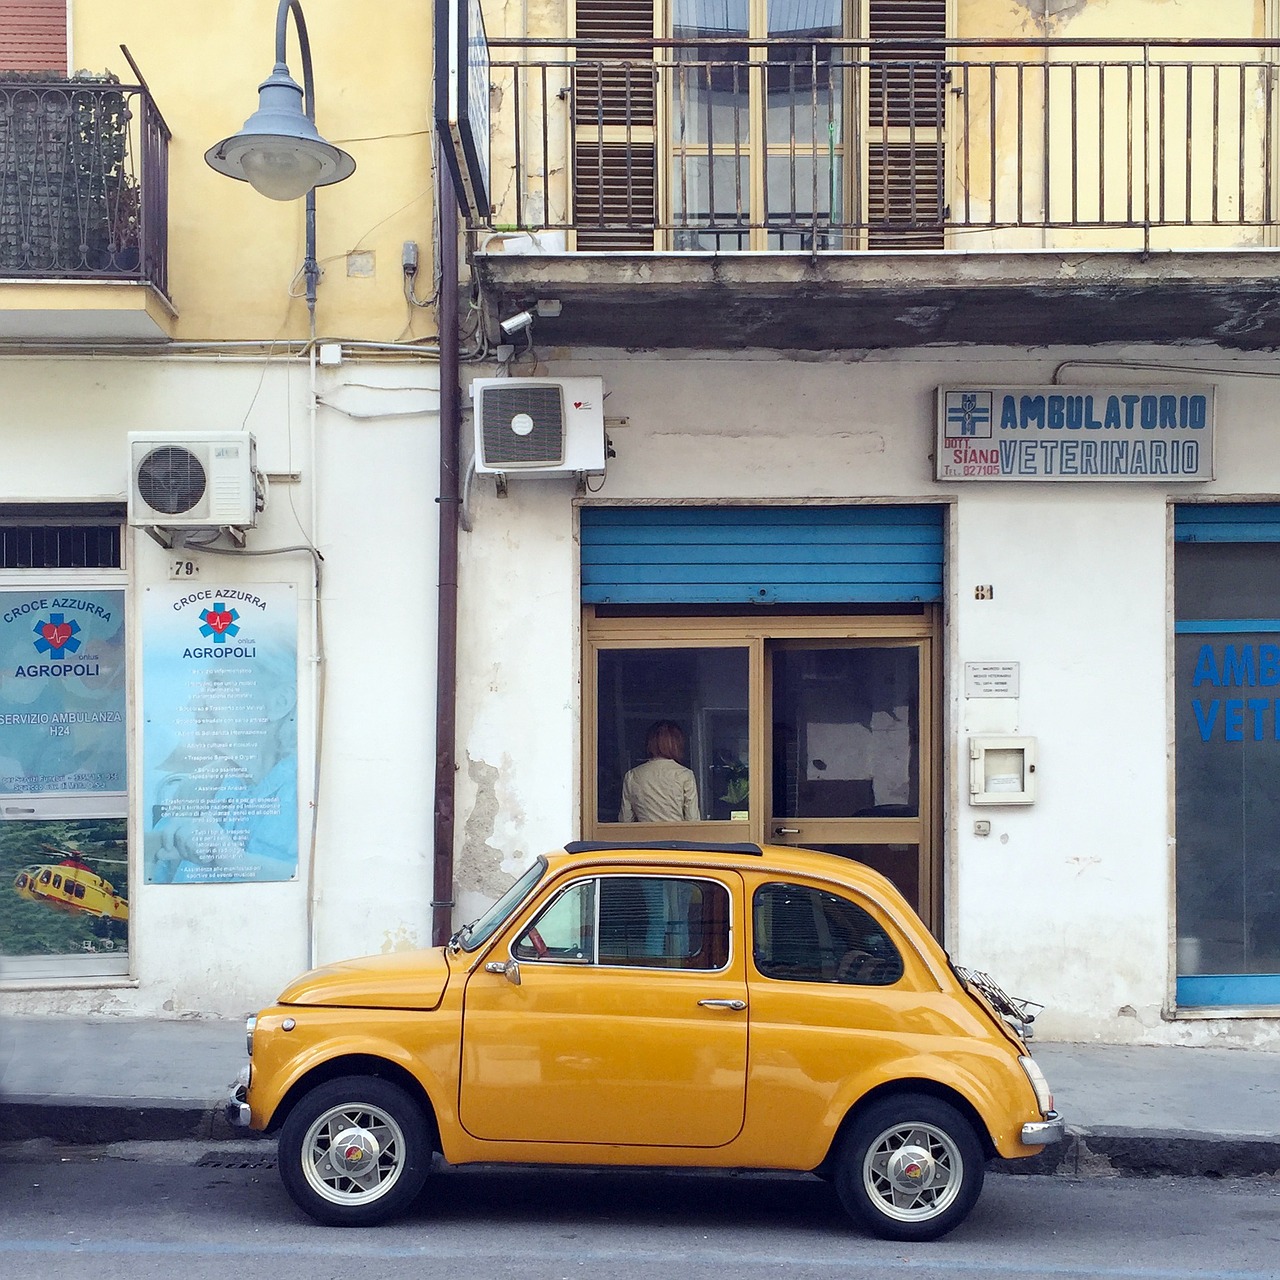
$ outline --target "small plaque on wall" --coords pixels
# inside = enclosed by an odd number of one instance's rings
[[[1020,662],[965,662],[965,696],[969,698],[1017,698],[1020,691]]]

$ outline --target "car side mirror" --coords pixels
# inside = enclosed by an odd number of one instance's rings
[[[485,964],[486,972],[503,974],[515,987],[521,985],[521,980],[519,964],[513,955],[506,962],[500,961],[491,961]]]

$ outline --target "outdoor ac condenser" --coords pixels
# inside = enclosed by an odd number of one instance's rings
[[[603,380],[597,376],[562,378],[479,378],[470,385],[474,410],[475,470],[480,474],[549,476],[604,472],[605,468],[604,395]]]
[[[255,438],[248,432],[227,431],[221,432],[193,432],[129,433],[130,479],[128,498],[128,521],[133,526],[169,528],[253,528],[260,505],[261,483],[257,470]]]

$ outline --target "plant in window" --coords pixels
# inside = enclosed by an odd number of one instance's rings
[[[733,809],[741,809],[745,804],[749,795],[749,765],[739,758],[738,760],[718,765],[717,770],[723,780],[725,789],[718,799]]]

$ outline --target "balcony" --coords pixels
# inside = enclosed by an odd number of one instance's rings
[[[633,347],[868,349],[950,343],[1210,342],[1249,350],[1280,344],[1280,308],[1275,289],[1280,223],[1280,43],[1273,41],[799,41],[699,39],[610,44],[599,41],[491,41],[491,216],[477,223],[477,274],[496,310],[520,311],[539,298],[561,300],[561,314],[539,320],[538,342]]]
[[[0,340],[67,341],[90,339],[157,339],[169,336],[175,312],[168,298],[168,128],[146,88],[97,79],[39,79],[20,73],[6,73],[0,80]]]

